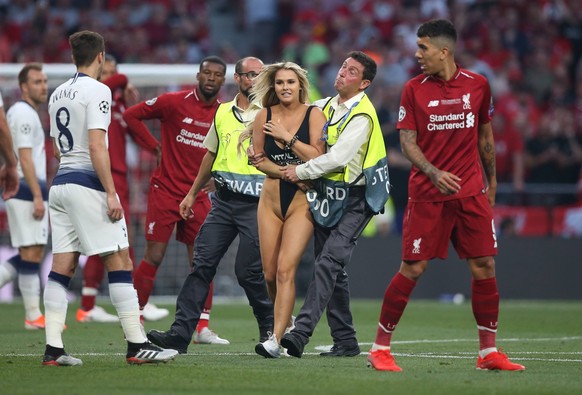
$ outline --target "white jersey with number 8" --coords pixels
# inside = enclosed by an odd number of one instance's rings
[[[89,140],[88,129],[101,129],[107,133],[111,118],[111,91],[106,85],[82,73],[77,73],[74,77],[61,85],[54,91],[49,100],[50,134],[55,140],[61,155],[60,169],[93,170],[89,149]]]

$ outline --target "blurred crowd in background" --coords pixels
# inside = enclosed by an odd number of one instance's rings
[[[416,47],[416,30],[420,23],[432,18],[448,18],[455,24],[459,33],[457,58],[461,66],[484,75],[489,79],[495,102],[494,128],[496,139],[499,204],[516,207],[579,207],[582,203],[582,8],[580,0],[403,0],[7,0],[0,0],[0,64],[36,61],[47,63],[70,63],[68,34],[85,29],[98,31],[106,38],[108,51],[122,63],[196,64],[206,55],[219,55],[232,64],[242,56],[255,55],[267,62],[291,60],[309,70],[312,86],[311,99],[333,95],[335,74],[349,50],[362,50],[374,57],[379,66],[376,80],[368,93],[377,109],[387,144],[393,189],[393,211],[397,224],[407,199],[406,182],[410,164],[400,153],[398,134],[395,128],[401,90],[405,82],[420,71],[414,57]],[[498,221],[508,227],[499,230],[510,233],[529,220],[534,226],[539,220],[523,219],[520,225],[517,210]],[[549,222],[562,214],[565,227],[567,213],[546,211]],[[573,234],[582,234],[582,218],[571,224]],[[138,179],[150,177],[142,168],[133,175]],[[136,211],[145,200],[137,198]],[[2,91],[7,106],[12,100]],[[548,228],[547,234],[561,233]]]

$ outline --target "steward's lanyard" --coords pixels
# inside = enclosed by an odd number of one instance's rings
[[[327,133],[329,125],[335,112],[335,109],[333,109],[330,104],[330,107],[328,113],[328,119],[324,125],[323,128],[323,135],[321,139],[319,140],[326,141],[328,140],[328,133]],[[337,128],[337,132],[339,136],[340,130],[352,111],[359,103],[359,101],[356,101],[349,109],[347,113],[342,117]]]

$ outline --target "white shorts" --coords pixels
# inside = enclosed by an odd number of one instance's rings
[[[10,233],[11,243],[14,248],[38,245],[47,245],[49,231],[48,212],[48,204],[44,201],[45,209],[45,214],[42,220],[38,221],[33,218],[33,214],[34,210],[32,201],[11,198],[5,202]]]
[[[87,256],[108,254],[122,250],[129,247],[125,218],[113,223],[107,214],[106,193],[75,184],[70,184],[54,185],[49,189],[49,206],[52,236],[52,253],[78,252]]]

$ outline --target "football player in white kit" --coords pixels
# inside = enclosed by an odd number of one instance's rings
[[[41,288],[39,274],[40,264],[44,256],[44,251],[48,238],[48,217],[46,175],[45,135],[38,113],[39,107],[47,101],[48,93],[47,78],[40,63],[29,63],[22,68],[18,75],[18,80],[22,98],[10,107],[6,115],[13,142],[13,149],[17,156],[17,168],[20,186],[17,194],[13,198],[5,200],[12,247],[18,248],[18,253],[7,261],[0,264],[0,287],[18,278],[18,285],[25,309],[25,330],[45,329],[45,319],[40,310],[40,292]]]
[[[165,362],[174,358],[178,351],[162,349],[148,342],[141,327],[137,295],[132,283],[132,263],[129,257],[127,231],[122,208],[118,198],[112,178],[107,143],[107,132],[111,117],[111,92],[109,88],[97,80],[101,74],[105,58],[103,37],[96,32],[82,31],[69,36],[69,41],[77,71],[73,78],[62,84],[54,91],[49,100],[50,129],[56,154],[60,161],[60,166],[49,192],[49,207],[53,240],[53,262],[44,293],[46,328],[46,348],[43,365],[65,366],[82,365],[82,361],[65,353],[62,336],[67,310],[67,288],[78,264],[79,255],[100,255],[108,273],[110,298],[117,311],[127,343],[127,363],[134,364]]]

